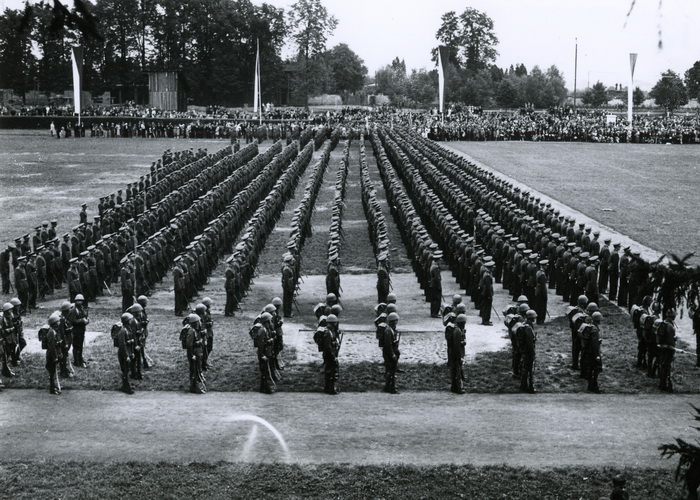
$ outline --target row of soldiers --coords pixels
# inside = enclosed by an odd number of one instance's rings
[[[49,393],[54,394],[61,394],[60,378],[74,378],[74,366],[87,369],[88,365],[83,356],[83,349],[85,338],[86,328],[89,323],[89,308],[84,302],[83,298],[80,294],[73,303],[65,301],[60,305],[60,310],[55,311],[48,317],[48,323],[40,328],[38,334],[42,347],[46,352],[46,362],[45,366],[49,375]],[[26,346],[22,314],[21,303],[18,298],[13,298],[10,302],[3,304],[3,315],[1,327],[2,333],[2,340],[0,350],[3,367],[3,375],[9,377],[16,376],[9,366],[19,367],[21,352]],[[73,363],[69,355],[72,348]]]
[[[292,309],[301,279],[301,251],[307,238],[312,235],[311,217],[323,181],[323,177],[328,167],[331,153],[338,143],[339,137],[339,131],[336,127],[331,134],[331,138],[323,148],[319,159],[312,169],[299,204],[294,210],[291,222],[291,230],[286,246],[287,250],[283,256],[283,263],[281,271],[281,282],[283,294],[283,314],[286,319],[293,316]]]
[[[319,323],[314,333],[313,339],[317,346],[318,351],[322,353],[324,378],[324,393],[336,396],[340,392],[339,385],[339,354],[342,344],[344,335],[339,325],[339,319],[343,309],[334,293],[328,293],[324,302],[320,302],[312,309]]]
[[[376,338],[381,351],[385,369],[385,381],[384,392],[392,394],[398,394],[396,387],[396,373],[399,371],[398,366],[398,361],[400,357],[400,345],[401,335],[397,327],[400,317],[398,313],[397,298],[394,293],[388,293],[385,302],[379,302],[374,309],[376,316],[374,323],[376,331]]]
[[[342,224],[342,217],[345,204],[344,202],[347,189],[347,179],[349,163],[349,154],[350,140],[345,142],[341,159],[335,182],[334,198],[331,210],[331,223],[329,229],[329,236],[327,248],[327,254],[326,289],[327,294],[333,294],[340,299],[341,294],[340,275],[340,260],[339,256],[341,248],[341,237],[343,233]]]
[[[376,261],[377,277],[377,289],[378,303],[385,303],[391,288],[391,263],[389,257],[389,250],[390,244],[386,222],[376,191],[369,175],[369,171],[364,144],[364,135],[360,135],[360,179],[362,203],[368,226],[369,239],[372,245]]]
[[[147,312],[148,298],[141,295],[121,316],[120,321],[114,324],[111,329],[111,335],[114,347],[117,348],[117,355],[121,373],[121,390],[128,394],[134,394],[134,388],[130,380],[142,380],[143,376],[142,371],[150,368],[153,362],[146,353],[146,344],[149,333],[148,328],[149,321]]]
[[[274,297],[272,302],[266,305],[261,313],[256,316],[253,326],[249,331],[257,355],[260,380],[259,392],[270,394],[274,393],[277,388],[276,384],[282,380],[280,371],[284,370],[284,364],[281,359],[281,353],[284,347],[283,332],[283,326],[284,322],[282,309],[283,301],[278,297]]]

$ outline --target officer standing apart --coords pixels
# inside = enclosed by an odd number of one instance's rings
[[[325,378],[324,392],[328,394],[335,395],[339,393],[338,385],[339,371],[339,364],[338,360],[339,350],[342,344],[342,334],[338,326],[338,318],[333,314],[329,314],[326,319],[327,325],[323,334],[323,339],[322,343]]]
[[[518,329],[516,333],[521,354],[520,383],[520,389],[522,392],[535,393],[533,378],[534,376],[534,366],[536,354],[536,334],[534,328],[534,323],[537,318],[537,313],[531,309],[525,313],[526,320]]]
[[[456,318],[454,323],[448,331],[448,364],[450,369],[451,379],[451,391],[457,394],[464,394],[463,381],[464,380],[463,363],[466,346],[466,326],[467,318],[466,314],[459,314]]]
[[[431,306],[431,318],[438,318],[442,299],[442,295],[441,272],[439,264],[440,258],[442,258],[442,251],[437,251],[432,254],[432,260],[429,271],[430,281],[430,296],[429,298]]]
[[[385,367],[385,384],[384,391],[393,394],[398,394],[395,384],[397,367],[400,354],[399,346],[400,342],[400,334],[397,329],[399,316],[396,312],[392,312],[387,317],[387,325],[384,331],[383,351],[383,355]]]

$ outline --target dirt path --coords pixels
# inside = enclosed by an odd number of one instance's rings
[[[455,396],[449,393],[404,393],[399,395],[342,393],[335,398],[319,394],[279,394],[267,396],[256,393],[211,393],[201,396],[169,392],[139,393],[131,397],[117,392],[65,391],[60,397],[33,390],[6,390],[1,394],[0,417],[0,445],[5,461],[53,460],[206,462],[229,461],[316,463],[342,462],[359,464],[404,463],[431,465],[445,463],[485,465],[502,464],[539,468],[575,465],[602,466],[673,467],[676,462],[660,460],[657,446],[678,436],[693,437],[688,403],[697,402],[689,396],[491,395]]]

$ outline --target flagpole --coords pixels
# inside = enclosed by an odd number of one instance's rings
[[[628,111],[627,115],[630,138],[627,140],[631,141],[632,128],[633,114],[633,95],[634,73],[636,63],[637,55],[636,53],[630,53],[630,78],[628,90]]]

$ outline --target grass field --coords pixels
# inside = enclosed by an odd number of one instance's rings
[[[380,499],[425,499],[448,498],[483,499],[505,498],[526,500],[589,499],[608,498],[612,489],[611,478],[622,473],[627,480],[627,489],[634,500],[652,500],[678,498],[681,491],[680,484],[674,483],[667,470],[623,468],[575,468],[538,470],[501,466],[495,467],[447,466],[425,467],[397,465],[375,466],[355,466],[344,464],[332,464],[320,466],[230,464],[226,463],[193,463],[186,465],[163,463],[146,463],[135,461],[122,464],[99,464],[79,462],[59,463],[0,463],[0,488],[4,497],[21,499],[50,498],[243,498]]]
[[[700,207],[700,148],[693,146],[618,144],[503,142],[464,142],[446,144],[515,179],[662,253],[674,253],[681,255],[700,250],[700,231],[697,224]],[[700,263],[697,256],[693,262]]]

